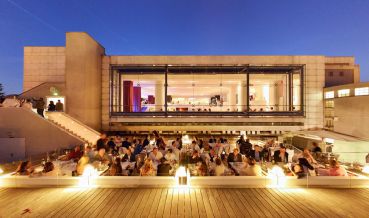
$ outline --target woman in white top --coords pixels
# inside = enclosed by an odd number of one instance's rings
[[[225,167],[222,163],[222,162],[218,157],[215,162],[216,164],[214,171],[214,175],[217,176],[223,176],[226,168]]]

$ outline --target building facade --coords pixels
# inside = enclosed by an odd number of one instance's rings
[[[178,133],[190,132],[207,133],[211,132],[234,133],[244,132],[248,134],[266,135],[298,130],[324,128],[324,120],[323,87],[328,86],[345,84],[359,81],[359,68],[352,57],[302,56],[148,56],[106,55],[103,47],[86,33],[78,32],[66,33],[66,47],[36,47],[32,46],[24,48],[24,96],[44,96],[48,99],[62,99],[65,103],[66,113],[96,130],[144,133],[154,130]],[[342,78],[335,76],[337,72]]]
[[[324,127],[332,131],[343,134],[350,135],[366,139],[369,139],[369,100],[369,82],[363,83],[356,83],[324,88]]]

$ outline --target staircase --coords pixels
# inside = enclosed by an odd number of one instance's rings
[[[63,112],[46,112],[45,114],[47,119],[70,133],[78,137],[84,141],[89,144],[94,145],[99,138],[100,137],[100,133],[91,128],[74,118],[68,115]]]

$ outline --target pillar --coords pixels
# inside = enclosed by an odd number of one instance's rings
[[[244,112],[246,111],[247,97],[247,88],[245,83],[240,83],[242,84],[239,84],[237,89],[238,93],[238,105],[237,103],[238,111],[240,112]]]
[[[165,94],[164,83],[158,80],[155,86],[155,111],[157,112],[164,111],[164,107],[165,101],[164,103],[165,98]]]

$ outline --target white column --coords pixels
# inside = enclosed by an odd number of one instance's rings
[[[230,111],[231,112],[232,112],[236,111],[237,107],[237,101],[238,87],[236,86],[231,86],[227,96],[228,97],[228,101],[226,102],[228,102],[227,109],[227,111],[229,107]]]
[[[164,111],[165,97],[164,83],[160,81],[157,81],[155,87],[155,111],[157,112]]]
[[[247,96],[247,88],[245,83],[240,83],[242,84],[239,84],[237,89],[238,93],[238,111],[240,112],[244,112],[246,109],[246,104],[247,104],[246,102],[248,97]]]

